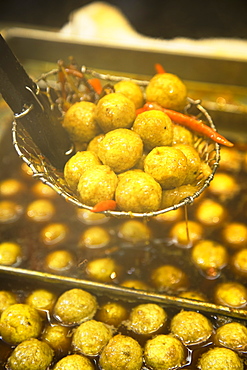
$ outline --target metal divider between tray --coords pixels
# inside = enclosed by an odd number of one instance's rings
[[[247,319],[247,309],[236,309],[221,305],[182,298],[159,293],[131,289],[119,286],[95,282],[69,277],[56,275],[35,271],[31,271],[23,269],[4,266],[0,266],[0,275],[24,280],[29,280],[33,282],[45,283],[52,287],[60,285],[60,287],[67,289],[78,288],[86,290],[98,296],[107,296],[113,299],[121,299],[130,302],[151,302],[166,306],[175,307],[181,309],[190,309],[212,314],[225,315],[234,318],[243,319]]]

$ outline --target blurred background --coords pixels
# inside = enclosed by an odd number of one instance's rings
[[[106,2],[119,8],[137,32],[147,36],[168,39],[176,37],[186,37],[195,39],[213,37],[225,37],[247,39],[247,0],[222,0],[218,1],[212,0],[202,1],[166,0],[162,1],[158,0],[113,0]],[[94,1],[76,0],[1,0],[0,24],[18,24],[59,29],[67,22],[70,12]]]

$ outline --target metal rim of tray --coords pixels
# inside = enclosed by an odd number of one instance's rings
[[[247,310],[244,308],[234,308],[209,302],[194,300],[150,291],[139,290],[110,284],[101,283],[93,281],[80,279],[72,277],[56,275],[37,271],[28,270],[16,267],[0,266],[0,274],[20,280],[31,280],[31,282],[46,283],[50,286],[58,284],[64,289],[68,289],[79,288],[90,292],[98,296],[107,296],[109,298],[131,302],[153,302],[165,306],[176,307],[174,308],[196,310],[211,314],[215,314],[222,315],[238,319],[242,319],[246,320],[247,316]]]

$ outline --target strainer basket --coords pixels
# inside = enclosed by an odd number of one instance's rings
[[[67,201],[78,207],[90,210],[93,208],[81,202],[79,197],[71,191],[63,177],[63,173],[59,169],[55,168],[39,149],[25,129],[18,121],[18,115],[16,115],[16,119],[13,123],[12,134],[14,146],[18,154],[22,159],[31,169],[35,178],[39,178],[42,182],[48,185]],[[148,218],[168,212],[192,203],[209,185],[213,178],[219,164],[220,156],[220,145],[207,138],[200,136],[194,134],[194,146],[203,162],[209,165],[211,172],[208,177],[198,181],[196,185],[198,190],[194,194],[167,208],[153,212],[141,213],[118,211],[101,211],[107,216],[111,216],[127,218],[130,217]],[[51,110],[58,109],[61,113],[62,118],[63,112],[61,103],[62,97],[61,85],[58,80],[59,68],[44,74],[38,79],[37,84],[39,87],[38,94],[45,94],[51,106]],[[76,81],[76,89],[83,94],[85,87],[85,81],[89,78],[95,77],[101,80],[103,84],[111,84],[123,80],[131,80],[144,88],[149,82],[145,80],[130,79],[132,78],[100,73],[84,66],[80,69],[84,77]],[[215,126],[207,110],[202,106],[200,101],[187,98],[187,103],[184,113],[191,115],[199,120],[201,120],[215,130]],[[71,91],[67,92],[68,99],[72,99],[74,86],[71,87],[71,80],[68,84]],[[28,108],[21,116],[30,114]],[[98,97],[91,97],[92,100]]]

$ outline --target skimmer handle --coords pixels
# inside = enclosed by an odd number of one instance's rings
[[[0,34],[0,93],[13,112],[18,123],[20,122],[31,137],[33,141],[39,148],[42,153],[56,169],[63,170],[64,165],[73,153],[72,145],[67,133],[61,125],[61,113],[55,109],[51,109],[50,103],[44,94],[39,93],[39,89],[35,82],[30,78],[20,63],[11,50],[4,38]]]

